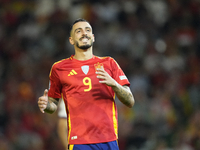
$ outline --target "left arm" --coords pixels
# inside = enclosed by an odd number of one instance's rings
[[[102,66],[102,68],[98,68],[96,74],[97,74],[97,78],[102,79],[98,82],[102,83],[107,84],[105,85],[111,86],[114,91],[116,94],[118,98],[122,103],[131,108],[134,105],[135,101],[131,91],[129,87],[125,85],[123,86],[122,86],[113,79],[103,68]]]
[[[132,108],[135,102],[134,98],[131,91],[129,87],[125,85],[123,86],[122,86],[115,81],[117,83],[115,84],[117,85],[111,86],[114,91],[116,94],[118,98],[122,103],[131,108],[131,106]]]

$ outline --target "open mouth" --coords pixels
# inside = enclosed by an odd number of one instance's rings
[[[88,38],[84,38],[80,41],[85,42],[87,42],[89,39]]]
[[[83,36],[85,37],[80,38],[80,41],[85,42],[87,42],[90,38],[87,36]]]

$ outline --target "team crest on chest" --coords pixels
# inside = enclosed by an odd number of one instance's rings
[[[89,66],[87,65],[83,65],[85,66],[81,66],[81,68],[84,74],[85,74],[86,76],[89,71]]]
[[[103,64],[98,62],[97,64],[94,64],[95,70],[96,72],[97,68],[99,68],[103,67]]]

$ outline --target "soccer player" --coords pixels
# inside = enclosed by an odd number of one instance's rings
[[[59,101],[58,108],[58,121],[57,132],[59,137],[61,141],[61,142],[65,148],[65,150],[68,150],[68,146],[67,131],[67,117],[64,101],[62,99]]]
[[[129,87],[130,85],[129,81],[120,67],[114,59],[110,57],[98,57],[93,54],[93,44],[95,40],[90,23],[83,19],[77,19],[73,24],[70,33],[69,42],[74,46],[75,54],[70,57],[57,62],[53,64],[49,75],[50,81],[49,90],[45,89],[43,96],[39,97],[38,101],[38,105],[41,112],[52,113],[57,109],[57,105],[60,98],[63,97],[66,107],[68,122],[68,138],[69,150],[100,150],[104,149],[109,150],[119,150],[117,142],[118,136],[118,126],[117,111],[115,101],[115,94],[122,103],[131,108],[134,104],[134,98]]]

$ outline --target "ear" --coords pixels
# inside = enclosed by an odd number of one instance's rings
[[[74,41],[72,37],[69,37],[69,41],[71,45],[74,45]]]
[[[93,42],[95,42],[95,37],[93,33]]]

